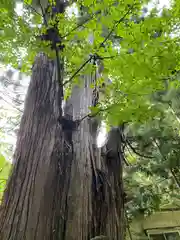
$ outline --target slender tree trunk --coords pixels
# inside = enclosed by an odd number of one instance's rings
[[[92,119],[86,118],[73,133],[72,140],[72,145],[67,142],[66,137],[66,132],[62,132],[61,125],[56,121],[60,113],[60,96],[61,90],[54,74],[54,65],[44,54],[40,54],[36,59],[33,69],[33,72],[26,99],[24,113],[21,122],[14,159],[14,166],[2,202],[0,220],[0,239],[5,240],[47,240],[52,239],[70,240],[111,239],[118,240],[123,239],[123,224],[122,171],[121,160],[119,157],[119,144],[112,145],[112,137],[113,131],[112,130],[106,148],[107,154],[101,158],[101,149],[97,149],[95,145],[95,139],[97,127],[92,128]],[[84,84],[82,88],[74,87],[71,97],[66,105],[65,114],[74,119],[78,119],[88,114],[93,100],[92,89],[89,87],[95,77],[92,76],[83,78]]]

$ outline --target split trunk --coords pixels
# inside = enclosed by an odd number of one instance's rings
[[[96,120],[85,118],[80,125],[72,135],[72,141],[73,145],[67,141],[66,132],[63,132],[62,127],[57,120],[61,113],[60,98],[61,90],[56,80],[54,64],[43,54],[39,54],[36,58],[31,79],[26,98],[24,112],[21,121],[14,158],[13,169],[6,188],[1,205],[0,220],[0,240],[47,240],[51,239],[70,240],[110,239],[117,240],[124,239],[124,211],[122,177],[122,161],[119,149],[120,145],[118,131],[114,129],[110,134],[108,144],[102,149],[96,148],[95,139],[98,124],[93,124]],[[65,114],[74,119],[79,119],[88,114],[93,100],[92,90],[90,86],[94,78],[93,76],[90,77],[81,77],[84,84],[83,88],[74,87],[71,97],[68,101],[65,108]]]

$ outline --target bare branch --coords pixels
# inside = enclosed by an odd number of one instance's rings
[[[99,11],[95,13],[83,21],[79,24],[66,34],[67,35],[62,36],[62,38],[64,38],[68,36],[74,31],[81,27],[86,23],[92,20],[94,16],[95,16],[101,13],[101,11]]]
[[[65,81],[63,84],[63,86],[72,81],[77,74],[86,66],[86,64],[90,62],[93,56],[90,56],[88,60],[85,61],[75,73],[71,76],[69,80]]]
[[[104,44],[109,38],[113,32],[117,27],[125,18],[131,11],[132,10],[134,5],[130,6],[132,7],[129,7],[128,11],[125,13],[123,17],[118,20],[120,21],[115,22],[115,23],[108,35],[106,37],[100,45],[99,48],[103,47]]]
[[[44,23],[47,27],[48,25],[46,18],[46,15],[43,9],[43,7],[41,3],[41,0],[39,0],[39,5],[41,9],[42,15],[44,22]]]
[[[109,38],[115,29],[125,18],[130,12],[132,9],[134,5],[132,5],[124,15],[121,19],[120,17],[120,20],[116,22],[109,33],[106,37],[99,45],[98,49],[99,49],[104,46],[104,44]],[[63,86],[72,81],[76,75],[80,72],[93,57],[95,55],[92,55],[89,59],[84,62],[81,66],[72,76],[73,77],[69,77],[71,78],[65,82],[64,82]]]
[[[147,156],[140,153],[136,151],[136,150],[126,138],[126,142],[133,152],[137,155],[141,157],[153,159],[155,157],[149,156]]]
[[[43,18],[43,17],[35,8],[28,4],[26,4],[27,8],[29,8],[35,12],[35,13],[39,15]]]

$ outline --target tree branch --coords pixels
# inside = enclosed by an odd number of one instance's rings
[[[106,37],[100,45],[99,48],[103,47],[104,43],[108,40],[111,35],[116,28],[125,18],[131,11],[134,5],[134,4],[130,7],[129,7],[128,11],[125,13],[123,17],[118,20],[120,21],[115,22],[115,23],[108,35]]]
[[[81,27],[86,23],[93,19],[93,17],[101,13],[101,11],[99,11],[95,13],[88,18],[86,19],[75,27],[65,35],[61,37],[64,38],[68,36],[74,31]]]
[[[98,49],[100,49],[109,38],[115,29],[125,18],[130,12],[132,9],[134,5],[135,4],[133,4],[124,15],[121,19],[120,17],[120,20],[116,22],[109,33],[106,37],[99,45]],[[81,66],[70,78],[70,79],[64,82],[63,86],[72,81],[75,76],[80,72],[93,57],[95,55],[91,55],[93,56],[90,56],[90,58],[84,62]]]
[[[180,183],[175,173],[171,168],[170,171],[174,180],[179,188],[180,188]]]
[[[35,8],[30,5],[25,3],[27,7],[28,8],[29,8],[35,12],[35,13],[39,15],[43,18],[43,17]]]
[[[70,78],[70,79],[64,82],[63,85],[64,86],[68,83],[72,81],[77,74],[86,66],[86,64],[90,62],[92,58],[92,56],[90,56],[89,59],[84,62],[80,67]]]
[[[140,153],[136,151],[136,150],[126,138],[126,142],[133,152],[137,155],[141,157],[153,159],[155,157],[149,156],[147,156]]]
[[[44,11],[40,0],[39,1],[39,5],[41,9],[42,15],[44,22],[45,25],[48,26],[48,24],[46,19],[46,15]]]

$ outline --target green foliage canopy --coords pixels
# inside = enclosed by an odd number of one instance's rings
[[[171,9],[164,9],[160,16],[154,7],[147,16],[143,17],[143,8],[149,1],[122,1],[119,4],[110,0],[93,2],[85,0],[76,3],[76,6],[79,10],[81,3],[87,10],[87,15],[84,21],[79,15],[73,14],[59,14],[58,17],[59,22],[58,26],[65,48],[62,53],[65,59],[65,64],[66,75],[69,79],[87,59],[90,54],[97,53],[103,60],[104,68],[102,82],[109,76],[113,82],[106,90],[106,95],[110,101],[103,102],[103,106],[108,107],[109,111],[105,111],[105,114],[111,124],[116,125],[120,122],[133,121],[145,121],[157,114],[157,110],[151,107],[149,99],[149,95],[153,92],[164,87],[164,79],[170,78],[172,70],[179,68],[179,38],[170,36],[178,27],[178,14],[179,4],[175,0]],[[34,58],[39,51],[45,51],[51,58],[54,54],[47,45],[39,41],[38,34],[44,30],[40,24],[43,17],[27,4],[24,4],[23,12],[20,17],[15,10],[15,2],[8,0],[1,3],[0,26],[1,31],[0,38],[1,58],[3,62],[10,64],[17,68],[21,62],[21,70],[30,73]],[[87,64],[70,82],[70,85],[82,81],[78,75],[90,73],[94,70],[92,64]],[[89,37],[93,34],[93,43],[89,41]]]

